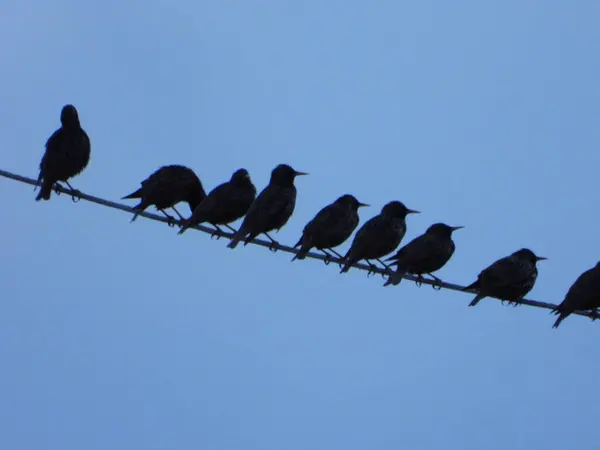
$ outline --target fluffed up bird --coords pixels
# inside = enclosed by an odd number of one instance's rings
[[[273,230],[279,231],[288,221],[293,213],[295,207],[297,192],[294,181],[297,176],[308,175],[307,173],[297,171],[286,164],[280,164],[272,170],[270,182],[257,197],[248,211],[239,229],[234,235],[227,247],[234,249],[240,241],[244,239],[244,245],[263,232],[276,246],[276,241],[267,234]]]
[[[553,313],[559,316],[553,325],[553,328],[557,328],[563,320],[575,311],[594,310],[600,307],[600,261],[595,266],[580,275],[569,289],[562,303],[553,310]]]
[[[530,249],[524,248],[515,252],[508,256],[498,260],[489,266],[480,273],[476,281],[463,289],[463,291],[476,290],[477,294],[469,306],[474,306],[482,299],[489,296],[498,298],[504,301],[517,302],[525,297],[525,295],[534,287],[538,273],[536,262],[547,259],[548,258],[536,256]]]
[[[250,207],[256,196],[256,189],[246,169],[242,168],[234,172],[229,181],[221,184],[214,188],[208,195],[194,210],[191,217],[185,221],[183,226],[177,234],[182,234],[191,226],[207,222],[214,226],[220,232],[218,225],[227,225],[239,219],[245,215]]]
[[[406,232],[406,215],[413,213],[419,213],[419,211],[409,209],[401,202],[397,201],[393,201],[386,204],[382,209],[380,214],[370,219],[364,223],[355,236],[351,246],[344,258],[344,264],[340,273],[347,272],[352,265],[363,259],[379,259],[395,250],[402,240]]]
[[[81,128],[77,110],[73,105],[67,104],[61,109],[61,127],[54,132],[48,139],[45,145],[46,149],[41,161],[38,182],[42,186],[35,201],[50,199],[53,186],[60,181],[65,182],[71,190],[78,192],[68,183],[69,179],[81,173],[89,163],[91,151],[91,143],[87,133]]]
[[[180,165],[167,165],[159,168],[141,183],[141,187],[134,192],[121,198],[123,199],[140,199],[140,203],[133,208],[136,212],[131,221],[135,220],[140,212],[153,205],[167,217],[170,221],[175,219],[166,213],[165,209],[172,208],[181,219],[184,219],[174,207],[180,202],[187,202],[192,213],[201,202],[207,196],[200,180],[191,168]]]
[[[314,218],[304,227],[302,236],[294,247],[300,246],[300,250],[294,257],[292,261],[296,259],[304,259],[309,251],[314,247],[330,256],[325,250],[334,248],[340,245],[348,239],[359,223],[358,209],[369,205],[360,202],[352,195],[347,194],[340,197],[334,202],[320,210]]]
[[[387,286],[391,284],[398,285],[406,273],[417,275],[420,277],[424,274],[427,274],[439,281],[432,273],[442,268],[450,259],[454,253],[455,249],[455,245],[452,239],[452,232],[465,227],[461,226],[452,227],[443,223],[437,223],[430,226],[425,233],[417,237],[404,246],[393,256],[387,259],[387,261],[393,261],[391,265],[397,265],[396,269],[383,286]]]

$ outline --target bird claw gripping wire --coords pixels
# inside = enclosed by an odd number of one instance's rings
[[[80,199],[82,198],[81,195],[82,195],[81,191],[77,190],[72,190],[71,195],[71,199],[73,203],[77,203],[82,200]]]
[[[327,266],[332,262],[332,258],[330,254],[325,252],[324,251],[325,255],[323,261],[326,266]]]
[[[177,224],[177,220],[174,217],[167,215],[166,214],[167,218],[167,224],[168,226],[173,228]]]
[[[276,253],[278,250],[279,244],[277,241],[273,240],[272,241],[268,248],[270,252]]]
[[[220,230],[218,229],[216,229],[211,233],[210,238],[211,240],[216,238],[216,240],[219,240],[221,237]]]

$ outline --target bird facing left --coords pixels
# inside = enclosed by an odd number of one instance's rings
[[[178,216],[180,220],[184,220],[183,216],[176,210],[175,205],[180,202],[187,202],[192,213],[203,200],[207,196],[200,180],[193,170],[185,166],[179,165],[167,165],[158,169],[147,178],[141,182],[141,187],[134,192],[121,198],[126,199],[140,199],[140,203],[133,208],[136,212],[131,221],[135,220],[140,212],[153,205],[166,216],[169,222],[177,220],[169,215],[164,210],[169,208],[173,209]]]
[[[68,182],[69,179],[81,173],[88,165],[91,153],[91,143],[87,134],[81,126],[77,110],[71,103],[62,107],[60,119],[61,125],[48,139],[45,145],[46,149],[40,163],[40,170],[38,178],[38,185],[41,184],[41,189],[35,200],[49,200],[54,186],[60,181],[65,182],[72,191],[77,192]]]

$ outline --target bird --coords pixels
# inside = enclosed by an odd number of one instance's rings
[[[279,231],[288,221],[293,213],[295,207],[297,192],[294,181],[297,176],[309,175],[307,173],[297,171],[287,164],[279,164],[272,171],[269,183],[256,198],[250,207],[240,227],[228,245],[229,248],[234,249],[242,239],[245,245],[261,233],[265,233],[272,243],[272,248],[278,244],[267,234],[273,230]]]
[[[137,218],[138,214],[150,206],[155,205],[156,209],[162,212],[170,222],[176,220],[165,212],[165,209],[172,208],[181,219],[184,219],[175,208],[175,205],[182,201],[188,203],[191,213],[205,199],[206,193],[200,180],[193,170],[183,165],[167,165],[159,168],[148,177],[141,182],[141,187],[132,193],[121,198],[124,199],[140,199],[140,202],[133,208],[136,212],[131,220],[132,222]]]
[[[534,287],[538,273],[536,262],[548,259],[545,257],[536,256],[531,249],[523,248],[508,256],[500,259],[495,262],[482,271],[475,282],[463,288],[463,291],[475,290],[477,295],[468,306],[474,306],[482,299],[489,296],[498,298],[504,301],[515,302],[516,304]]]
[[[325,250],[334,248],[340,245],[348,239],[359,223],[358,208],[370,206],[369,205],[358,201],[353,195],[345,194],[340,197],[330,204],[321,209],[313,219],[307,223],[303,230],[303,234],[294,247],[301,247],[292,260],[298,259],[300,260],[305,259],[308,252],[314,247],[331,257]]]
[[[80,193],[68,183],[69,179],[81,173],[88,165],[91,153],[91,143],[88,135],[81,126],[77,109],[71,103],[63,106],[60,117],[61,125],[47,140],[45,146],[46,150],[41,160],[39,168],[38,184],[42,185],[35,201],[50,199],[53,186],[60,181],[64,181],[74,193]]]
[[[425,233],[415,238],[403,247],[393,256],[385,261],[393,261],[392,265],[397,265],[396,271],[392,273],[384,285],[387,286],[391,284],[398,285],[406,273],[418,275],[420,279],[423,274],[429,274],[439,282],[440,280],[433,276],[432,273],[442,268],[450,259],[455,251],[455,245],[452,239],[452,233],[457,230],[465,227],[461,226],[450,226],[443,223],[435,223],[428,228]]]
[[[350,248],[344,258],[344,264],[340,273],[347,272],[352,265],[363,259],[378,259],[386,255],[395,250],[402,240],[406,232],[406,216],[409,214],[419,213],[419,211],[408,209],[402,202],[396,201],[391,201],[384,206],[379,214],[365,222],[356,234]]]
[[[257,191],[251,180],[249,173],[246,169],[240,168],[234,172],[229,181],[221,184],[214,188],[198,206],[194,210],[190,218],[184,221],[183,227],[179,230],[178,234],[182,234],[191,226],[207,222],[214,226],[219,233],[221,231],[218,225],[227,225],[239,219],[245,215],[255,199]]]
[[[563,320],[576,310],[595,310],[600,307],[600,260],[595,266],[580,275],[569,289],[563,301],[552,312],[559,316],[553,325],[553,328],[557,328]]]

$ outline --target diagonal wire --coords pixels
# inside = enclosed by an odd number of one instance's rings
[[[134,211],[132,207],[107,200],[77,191],[65,188],[59,185],[55,185],[59,192],[100,205],[145,217],[149,219],[173,225],[166,217],[151,213]],[[402,278],[412,281],[429,285],[437,289],[445,289],[474,294],[476,291],[463,291],[464,286],[443,281],[439,282],[407,274]],[[250,243],[277,251],[293,254],[298,254],[298,249],[277,243],[254,238]],[[0,176],[16,181],[34,186],[38,185],[36,180],[0,169]],[[200,225],[189,227],[217,237],[233,238],[233,233],[216,230]],[[527,299],[523,299],[513,303],[553,310],[557,306],[550,303]],[[376,273],[384,276],[390,274],[386,269],[365,264],[357,263],[351,267],[371,273]],[[333,256],[329,257],[319,253],[309,252],[305,257],[323,261],[327,264],[332,263],[342,264],[341,259]],[[594,311],[576,311],[571,314],[588,317],[594,320],[600,318],[599,314]]]

